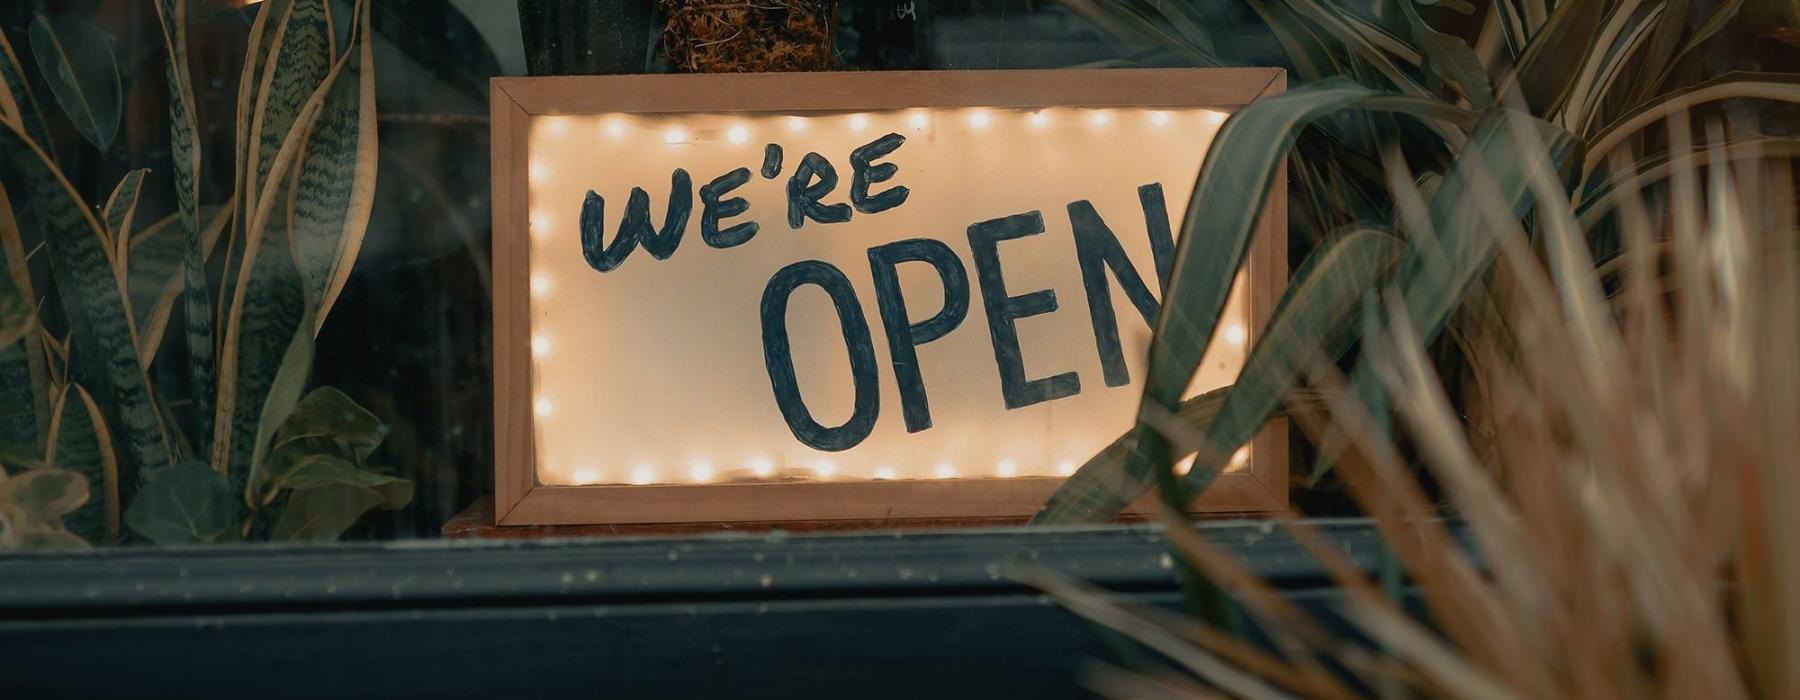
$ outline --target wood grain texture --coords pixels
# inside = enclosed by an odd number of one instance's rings
[[[535,478],[530,332],[527,145],[531,116],[559,114],[770,111],[790,113],[923,108],[1065,106],[1145,106],[1235,108],[1285,88],[1285,71],[1269,68],[1015,71],[964,71],[719,75],[655,75],[495,78],[491,89],[496,492],[492,521],[500,526],[633,525],[661,524],[837,522],[846,527],[873,521],[981,524],[1029,517],[1062,482],[1057,478],[918,480],[859,482],[776,482],[756,484],[544,486]],[[1283,509],[1288,503],[1287,429],[1277,420],[1255,438],[1251,462],[1242,470],[1220,476],[1194,506],[1197,513],[1258,513]],[[1248,261],[1252,329],[1262,328],[1287,282],[1285,168],[1272,191]],[[1154,502],[1144,498],[1125,517],[1141,516]]]

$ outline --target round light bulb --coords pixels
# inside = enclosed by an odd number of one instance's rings
[[[584,466],[574,470],[571,476],[573,481],[578,484],[593,484],[601,481],[601,473],[598,468],[590,466]]]
[[[1250,447],[1246,445],[1241,447],[1234,452],[1230,460],[1230,467],[1235,469],[1243,467],[1247,462],[1250,456]]]
[[[984,129],[990,125],[992,118],[986,111],[976,110],[969,115],[968,120],[971,127],[977,130]]]
[[[1111,123],[1112,116],[1110,112],[1102,110],[1098,110],[1091,113],[1089,120],[1091,124],[1097,127],[1103,127]]]
[[[712,465],[708,462],[704,460],[697,460],[690,465],[688,472],[689,476],[692,481],[704,483],[710,481],[713,477],[714,471]]]
[[[997,474],[1001,477],[1012,477],[1016,475],[1018,470],[1017,464],[1013,460],[1005,459],[999,462],[996,469]]]
[[[829,477],[836,473],[836,467],[834,463],[828,460],[822,460],[815,464],[814,469],[815,473],[822,477]]]
[[[936,478],[952,478],[956,476],[956,472],[952,464],[944,463],[935,467],[933,473]]]
[[[1169,125],[1171,121],[1171,116],[1169,112],[1163,111],[1155,111],[1150,113],[1150,121],[1154,126],[1161,127]]]
[[[929,125],[929,118],[925,112],[913,112],[908,119],[908,125],[915,130],[923,130]]]
[[[550,416],[554,411],[554,405],[549,399],[541,398],[536,401],[534,406],[536,414],[540,416]]]
[[[1243,345],[1247,340],[1247,330],[1243,325],[1235,323],[1227,325],[1224,330],[1224,339],[1229,343],[1233,345]]]
[[[741,125],[737,125],[730,128],[727,133],[727,138],[729,142],[736,144],[746,143],[749,139],[749,131],[747,127]]]
[[[1076,473],[1078,465],[1071,461],[1061,461],[1056,466],[1056,471],[1059,476],[1070,476]]]
[[[634,466],[631,470],[629,476],[629,483],[636,485],[646,485],[654,482],[656,478],[656,470],[649,464]]]
[[[800,132],[805,130],[807,124],[804,118],[796,116],[789,116],[786,121],[789,130],[795,132]]]
[[[688,137],[685,131],[679,128],[668,128],[664,133],[664,142],[667,144],[678,144],[686,141]]]
[[[533,295],[540,297],[546,296],[551,291],[551,284],[548,278],[543,275],[532,275],[530,283],[530,288]]]
[[[868,125],[868,117],[863,114],[857,114],[851,116],[849,120],[849,126],[852,131],[859,132],[865,129]]]
[[[622,138],[625,133],[625,124],[622,118],[615,117],[606,120],[603,127],[605,134],[610,137],[616,139]]]
[[[891,480],[895,479],[897,475],[894,469],[890,467],[883,466],[875,469],[873,473],[874,478],[878,480]]]
[[[549,354],[551,347],[549,339],[543,336],[537,336],[532,339],[531,344],[532,354],[537,357],[543,357]]]
[[[765,459],[759,459],[752,462],[750,466],[753,474],[757,477],[764,478],[771,476],[774,471],[774,467],[773,463]]]
[[[1042,129],[1048,127],[1050,120],[1048,114],[1043,111],[1038,111],[1032,113],[1028,118],[1028,122],[1030,126],[1036,129]]]

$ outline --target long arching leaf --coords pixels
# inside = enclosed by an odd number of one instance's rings
[[[138,362],[135,325],[125,303],[125,293],[114,271],[116,262],[103,243],[102,230],[74,189],[17,126],[0,123],[0,152],[23,176],[41,228],[47,241],[51,266],[74,337],[69,372],[73,380],[89,388],[100,399],[109,424],[118,428],[126,445],[130,468],[140,470],[169,463],[172,454],[146,375]]]
[[[300,317],[304,294],[290,253],[284,244],[288,239],[285,216],[278,226],[270,226],[277,203],[283,201],[304,136],[322,106],[321,86],[330,72],[333,47],[329,17],[323,0],[295,0],[274,28],[253,116],[245,170],[249,191],[255,198],[243,236],[241,258],[227,311],[219,359],[219,379],[211,455],[213,468],[224,475],[249,466],[260,408]],[[244,475],[234,474],[234,486]]]
[[[197,134],[195,101],[187,50],[187,0],[158,0],[157,9],[165,51],[167,80],[170,91],[170,139],[177,200],[183,227],[181,289],[186,348],[188,379],[192,394],[195,440],[201,459],[206,459],[212,430],[215,368],[214,341],[214,313],[206,267],[212,245],[204,243],[198,211],[200,167],[202,152]],[[156,315],[145,319],[144,350],[140,360],[147,367],[161,341],[169,312],[163,311],[160,323],[152,322]],[[164,308],[159,302],[153,309]]]
[[[294,259],[306,288],[314,320],[312,332],[316,335],[346,282],[364,238],[373,201],[378,157],[373,51],[367,29],[369,4],[360,4],[363,14],[354,25],[350,49],[329,78],[322,108],[306,142],[289,209]]]
[[[70,17],[49,17],[40,15],[30,25],[30,42],[33,55],[54,95],[71,122],[84,137],[98,149],[106,152],[117,135],[123,103],[118,70],[110,42],[103,32],[88,22]]]
[[[82,474],[86,479],[90,495],[83,506],[66,516],[65,523],[70,530],[90,542],[116,542],[120,534],[121,498],[131,496],[135,489],[122,492],[118,460],[113,448],[113,441],[98,405],[86,389],[77,384],[67,385],[57,401],[44,460],[50,466]]]
[[[1300,363],[1314,353],[1335,357],[1352,344],[1360,297],[1386,280],[1404,244],[1396,236],[1378,229],[1360,228],[1332,236],[1322,243],[1297,272],[1247,359],[1235,384],[1215,391],[1210,422],[1182,421],[1198,434],[1205,434],[1214,451],[1227,455],[1249,439],[1275,414],[1294,385]],[[1126,472],[1122,458],[1082,467],[1108,470],[1109,475],[1083,475],[1080,471],[1054,494],[1045,508],[1033,518],[1033,523],[1101,522],[1114,516],[1151,486],[1150,474]],[[1197,493],[1224,462],[1202,449],[1187,477],[1186,488]]]
[[[101,209],[103,230],[114,251],[115,270],[122,284],[129,264],[129,254],[132,225],[143,181],[149,169],[137,169],[127,173],[116,186]]]
[[[1233,280],[1246,254],[1273,181],[1302,127],[1334,111],[1353,108],[1407,113],[1421,118],[1465,122],[1469,115],[1437,101],[1385,94],[1342,79],[1319,82],[1292,92],[1254,102],[1227,120],[1211,144],[1183,221],[1183,230],[1152,342],[1143,399],[1134,433],[1131,474],[1146,474],[1156,465],[1166,494],[1176,496],[1166,437],[1153,427],[1153,421],[1176,410],[1221,316]]]

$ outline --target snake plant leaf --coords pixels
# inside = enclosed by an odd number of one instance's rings
[[[1251,103],[1225,122],[1210,147],[1183,220],[1183,229],[1152,341],[1143,398],[1133,439],[1129,474],[1149,474],[1154,464],[1166,496],[1177,497],[1166,438],[1149,422],[1176,410],[1218,322],[1237,271],[1245,257],[1273,181],[1302,127],[1317,119],[1343,109],[1399,112],[1454,123],[1466,120],[1465,114],[1438,101],[1382,93],[1343,79],[1331,79]]]
[[[46,465],[41,458],[34,451],[5,440],[0,440],[0,466],[8,465],[28,469],[44,469]],[[0,481],[5,479],[5,469],[0,468]]]
[[[177,203],[183,226],[180,291],[182,304],[189,387],[194,387],[192,398],[197,442],[204,450],[212,431],[212,390],[215,375],[214,336],[214,312],[206,266],[212,246],[205,242],[199,210],[199,176],[202,151],[197,135],[196,108],[187,49],[187,0],[158,0],[156,6],[165,53],[166,81],[170,90],[170,138]],[[172,306],[165,306],[159,299],[142,321],[144,346],[141,362],[146,368],[161,343]]]
[[[181,223],[176,215],[132,238],[132,254],[128,261],[127,285],[139,332],[141,354],[139,363],[148,368],[161,345],[176,302],[188,298],[186,265],[191,256],[184,231],[174,231]],[[228,203],[222,206],[202,206],[200,213],[204,225],[200,234],[199,258],[206,259],[229,220],[232,210]],[[210,407],[212,397],[205,391],[195,391],[207,399],[203,406]],[[203,287],[203,300],[210,309],[210,299]],[[204,349],[206,359],[212,356],[209,347]],[[206,326],[209,336],[211,326],[209,321]],[[193,358],[190,354],[190,372]]]
[[[221,380],[212,456],[214,468],[232,476],[234,485],[245,485],[254,468],[256,452],[265,430],[262,426],[271,406],[290,406],[300,398],[300,389],[311,366],[311,330],[299,273],[285,244],[288,234],[285,226],[265,226],[257,246],[247,246],[246,266],[253,265],[242,274],[230,322],[226,325],[225,351],[221,356]],[[306,336],[303,350],[295,350],[301,334]],[[266,428],[271,433],[278,420]]]
[[[35,309],[31,300],[18,286],[12,274],[0,274],[0,346],[10,346],[17,345],[35,329]],[[30,384],[28,379],[22,387],[29,389]]]
[[[367,28],[369,4],[359,6],[364,15],[353,25],[350,49],[333,69],[324,89],[323,105],[307,139],[288,210],[294,260],[300,270],[314,318],[313,333],[317,334],[345,284],[366,233],[375,190],[378,152],[372,44]]]
[[[0,502],[14,505],[30,520],[45,523],[53,523],[82,506],[90,496],[85,478],[79,473],[61,469],[47,468],[27,470],[0,482]]]
[[[1425,66],[1445,81],[1455,85],[1477,112],[1484,111],[1493,106],[1493,91],[1487,72],[1476,53],[1462,38],[1436,31],[1423,20],[1411,0],[1403,0],[1400,4],[1411,31],[1411,35],[1425,57]]]
[[[132,531],[160,545],[172,545],[213,542],[231,530],[239,519],[240,507],[226,478],[202,462],[187,460],[151,471],[145,484],[125,512],[125,521]]]
[[[311,313],[301,307],[294,322],[288,325],[290,337],[279,364],[266,379],[267,386],[255,385],[250,389],[260,389],[265,392],[258,411],[254,416],[244,415],[242,426],[255,428],[249,442],[238,438],[233,448],[247,454],[248,469],[243,479],[245,504],[255,504],[257,492],[265,475],[265,461],[269,447],[280,427],[285,424],[297,406],[309,376],[315,352],[315,342],[311,332]],[[299,304],[298,295],[293,295],[294,304]]]
[[[50,431],[45,460],[50,466],[83,475],[89,492],[85,505],[67,514],[64,521],[69,530],[91,542],[117,542],[120,532],[121,502],[134,494],[133,484],[122,483],[117,456],[114,451],[112,437],[98,406],[89,392],[78,384],[66,385],[58,399]]]
[[[247,171],[253,178],[252,201],[256,203],[270,185],[270,172],[277,166],[276,157],[294,126],[308,98],[325,79],[335,55],[331,23],[325,0],[294,0],[285,9],[270,38],[266,65],[262,70],[251,125]]]
[[[101,210],[103,227],[113,246],[116,271],[122,278],[128,266],[132,222],[135,215],[143,181],[149,169],[136,169],[128,172],[115,187]]]
[[[1296,273],[1251,352],[1235,384],[1215,391],[1210,420],[1195,426],[1216,453],[1227,455],[1252,438],[1271,417],[1281,411],[1303,361],[1314,352],[1333,358],[1347,350],[1353,340],[1359,297],[1386,279],[1405,244],[1386,230],[1358,228],[1326,238]],[[1151,486],[1149,473],[1124,471],[1125,460],[1108,460],[1095,467],[1112,470],[1105,478],[1078,474],[1063,485],[1032,522],[1039,523],[1101,522],[1114,516]],[[1201,450],[1183,485],[1190,494],[1200,492],[1224,462]],[[1186,403],[1181,413],[1193,413]]]
[[[26,335],[11,343],[0,343],[0,406],[6,407],[6,417],[0,420],[0,437],[20,444],[41,445],[40,437],[48,427],[51,398],[49,375],[43,348],[38,338],[41,329],[35,321],[37,304],[20,226],[5,188],[0,185],[0,263],[12,288],[30,308],[34,319],[26,329]]]
[[[15,51],[3,32],[0,32],[0,118],[20,126],[29,137],[54,158],[54,150],[43,123],[42,115]]]
[[[256,200],[244,232],[243,246],[226,318],[219,367],[221,377],[215,410],[215,423],[211,455],[214,468],[241,480],[252,468],[262,406],[305,305],[303,283],[286,244],[291,237],[286,216],[271,226],[278,203],[285,205],[295,162],[323,106],[333,48],[330,21],[322,0],[295,0],[274,30],[256,106],[249,147],[248,192]],[[273,174],[265,183],[262,174]]]
[[[33,55],[57,101],[70,121],[87,140],[103,152],[109,149],[117,134],[123,103],[118,67],[108,37],[97,27],[85,21],[70,17],[53,17],[40,15],[30,24],[29,37]]]
[[[136,471],[171,462],[170,446],[145,373],[138,360],[136,333],[110,251],[103,244],[101,229],[78,194],[38,147],[16,126],[0,123],[0,153],[22,174],[47,244],[51,266],[74,338],[68,375],[94,393],[101,403],[109,425],[117,429],[127,448],[128,464]]]

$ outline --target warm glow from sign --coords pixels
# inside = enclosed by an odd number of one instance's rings
[[[1140,394],[1150,330],[1126,283],[1160,289],[1154,240],[1158,225],[1177,231],[1207,147],[1224,115],[1204,108],[1046,107],[855,112],[565,115],[533,118],[529,139],[530,321],[537,482],[550,485],[1062,478],[1132,426]],[[873,409],[859,402],[845,323],[825,286],[807,280],[785,293],[785,339],[799,403],[818,425],[835,430],[866,409],[874,412],[865,433],[825,450],[805,442],[776,398],[763,301],[777,272],[814,260],[840,273],[872,359]],[[1245,280],[1238,279],[1215,341],[1189,388],[1193,395],[1233,381],[1251,341]],[[605,244],[615,241],[637,187],[649,203],[638,248],[602,273],[582,246],[583,217],[592,216]],[[881,280],[874,250],[907,239],[924,239],[961,264],[959,287],[924,258],[899,255]],[[673,182],[692,199],[677,241],[665,232]],[[899,376],[916,370],[926,418],[910,415]],[[1012,219],[1010,233],[980,240],[977,224],[1028,212],[1042,219]],[[954,289],[957,321],[925,341],[923,324],[945,310]],[[791,192],[809,185],[823,188],[815,211],[790,207]],[[913,359],[900,362],[890,329],[911,327]],[[878,209],[857,197],[877,195],[907,187],[904,203]],[[904,300],[903,319],[888,319],[877,301],[884,293]],[[904,141],[869,158],[870,145],[892,133]],[[790,181],[801,167],[831,170],[795,187]],[[858,180],[866,167],[896,167],[890,178]],[[1247,448],[1234,455],[1228,470],[1244,470],[1251,459]],[[604,200],[603,208],[583,208],[589,190]],[[1022,391],[1002,375],[1014,361]],[[1083,269],[1082,254],[1101,265]]]

